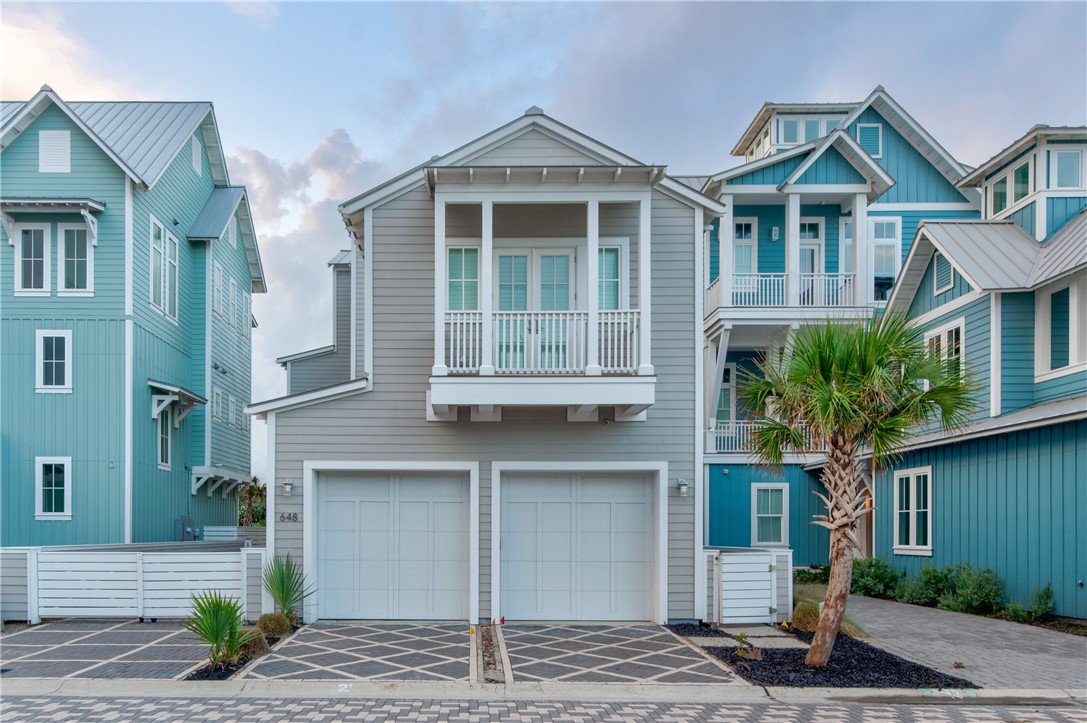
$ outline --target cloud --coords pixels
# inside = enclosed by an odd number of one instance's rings
[[[279,7],[277,3],[260,0],[234,0],[226,3],[231,10],[238,15],[255,22],[263,28],[269,28],[279,15]]]

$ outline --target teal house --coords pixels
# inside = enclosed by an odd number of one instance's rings
[[[27,102],[3,102],[0,111],[0,395],[0,546],[163,541],[199,538],[204,526],[232,524],[236,519],[236,491],[250,479],[250,427],[242,408],[251,400],[252,294],[266,291],[246,188],[231,185],[212,105],[206,102],[66,102],[47,86]]]
[[[961,189],[980,189],[984,220],[922,222],[888,306],[907,312],[923,330],[931,352],[945,358],[956,358],[980,385],[974,421],[958,434],[922,433],[896,463],[877,473],[875,481],[875,554],[914,574],[924,565],[940,566],[962,562],[994,569],[1007,585],[1006,597],[1027,603],[1033,590],[1051,584],[1058,615],[1087,618],[1087,355],[1087,128],[1037,126],[958,182]]]
[[[747,420],[737,394],[737,383],[768,350],[783,348],[804,325],[867,318],[884,308],[922,220],[979,219],[981,203],[978,189],[961,183],[969,172],[881,86],[862,101],[846,103],[764,103],[733,150],[744,163],[712,176],[688,180],[728,208],[708,234],[705,316],[705,457],[707,472],[707,544],[711,546],[791,546],[795,565],[826,563],[828,551],[827,531],[809,524],[822,505],[816,495],[822,451],[813,445],[790,452],[782,469],[767,469],[752,461],[749,444],[753,423]],[[870,520],[863,521],[861,554],[872,554],[873,532]]]

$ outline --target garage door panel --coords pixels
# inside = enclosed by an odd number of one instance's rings
[[[467,551],[468,545],[463,533],[451,532],[433,532],[434,544],[433,558],[435,562],[446,563],[455,563],[467,559]]]
[[[462,500],[448,502],[439,501],[433,502],[433,520],[430,528],[436,532],[454,532],[461,535],[464,530],[464,520],[465,506]]]
[[[646,501],[636,503],[626,504],[615,504],[614,529],[619,532],[632,532],[643,536],[646,528]]]
[[[540,526],[541,530],[547,532],[563,532],[570,533],[573,529],[573,504],[569,502],[545,502],[539,503]]]

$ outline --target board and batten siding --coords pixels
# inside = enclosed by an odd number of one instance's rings
[[[1035,404],[1035,361],[1035,300],[1033,291],[1001,294],[1001,410],[1004,415]]]
[[[512,139],[505,140],[496,148],[472,158],[471,165],[480,166],[590,166],[603,165],[600,161],[537,129],[529,129]]]
[[[802,162],[809,156],[805,153],[804,153],[781,160],[729,179],[721,186],[720,193],[727,194],[729,185],[778,185],[791,175]]]
[[[814,184],[860,184],[867,183],[867,179],[834,148],[830,148],[807,169],[796,182],[797,185]]]
[[[985,295],[961,307],[950,311],[924,324],[923,329],[925,334],[961,319],[964,323],[962,345],[962,351],[966,373],[980,386],[973,396],[974,409],[970,419],[977,420],[989,417],[991,354],[990,342],[991,332],[990,314],[991,306],[991,295]]]
[[[495,461],[667,461],[669,478],[694,479],[695,352],[700,332],[694,324],[695,263],[694,218],[692,208],[655,191],[652,196],[653,328],[653,361],[657,372],[656,404],[648,410],[646,422],[603,424],[566,422],[566,409],[504,409],[502,424],[472,423],[465,414],[454,423],[428,423],[425,419],[426,395],[433,358],[434,321],[433,204],[422,186],[374,209],[374,239],[368,250],[374,268],[374,389],[370,392],[276,414],[275,481],[301,480],[303,460],[436,461],[480,461],[480,610],[490,610],[491,463]],[[673,484],[668,486],[668,617],[691,618],[694,611],[694,497],[680,498]],[[298,485],[292,497],[276,497],[275,552],[302,558],[302,491]],[[547,234],[546,227],[518,223],[520,236],[532,238]],[[636,216],[623,234],[637,239]],[[282,513],[298,513],[299,522],[278,521]],[[610,229],[616,233],[624,230],[618,221]]]
[[[953,284],[951,288],[938,294],[934,294],[934,276],[935,254],[930,258],[908,311],[909,316],[915,317],[937,309],[950,302],[974,290],[967,280],[952,266]]]
[[[1046,212],[1047,224],[1047,235],[1051,235],[1057,231],[1074,216],[1087,205],[1087,197],[1078,196],[1074,197],[1050,197],[1046,198],[1047,208]]]
[[[1087,419],[907,452],[889,468],[877,474],[876,515],[876,555],[915,575],[923,565],[951,565],[964,561],[976,567],[992,567],[1007,585],[1006,598],[1028,604],[1033,590],[1052,584],[1057,614],[1087,619],[1087,589],[1077,583],[1087,578],[1087,492],[1083,483],[1087,476]],[[894,470],[932,466],[932,557],[896,555],[892,552],[894,502],[893,483]]]

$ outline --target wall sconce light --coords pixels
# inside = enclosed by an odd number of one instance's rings
[[[685,479],[679,479],[677,482],[677,486],[679,490],[680,497],[687,497],[689,489],[689,482]]]
[[[293,488],[293,480],[287,479],[283,484],[283,492],[284,496],[292,496]]]
[[[771,229],[770,241],[775,241],[779,240],[779,227],[773,226]]]

